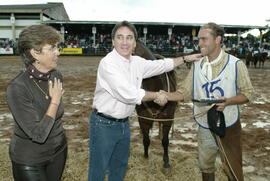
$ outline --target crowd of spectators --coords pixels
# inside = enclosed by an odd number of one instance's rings
[[[180,34],[172,34],[170,39],[168,35],[157,35],[148,34],[145,40],[144,36],[139,37],[139,40],[145,43],[152,52],[161,54],[166,56],[169,55],[175,55],[178,53],[190,53],[199,51],[198,38],[190,35]],[[112,47],[112,42],[110,34],[96,34],[94,39],[93,34],[65,34],[65,41],[60,45],[64,48],[82,48],[84,54],[98,55],[102,55],[107,53],[111,51]],[[260,51],[258,52],[266,51],[270,50],[270,46],[266,43],[269,42],[269,38],[265,38],[262,40],[262,44],[260,44],[259,39],[253,36],[249,36],[246,38],[241,38],[238,44],[238,38],[235,36],[226,36],[223,43],[223,48],[227,51],[231,51],[233,50],[239,52],[239,54],[245,54],[249,51],[253,52]],[[12,40],[4,39],[0,39],[0,48],[4,48],[15,47],[16,41]]]
[[[270,50],[269,38],[264,38],[262,39],[262,43],[260,43],[259,39],[252,36],[251,36],[244,38],[240,38],[239,44],[237,38],[238,37],[226,37],[226,38],[223,45],[225,50],[229,52],[236,52],[236,55],[241,57],[247,55],[249,52],[253,54],[253,55],[257,53],[269,52]]]
[[[182,35],[175,36],[173,35],[170,40],[167,35],[149,35],[145,41],[144,37],[139,37],[139,40],[146,43],[146,44],[150,50],[156,53],[165,52],[175,53],[178,52],[185,52],[189,53],[190,50],[198,51],[199,49],[198,45],[198,41],[196,38],[192,38],[191,36],[180,34]],[[84,34],[85,35],[69,35],[65,37],[65,43],[64,41],[63,47],[68,48],[92,48],[97,51],[98,50],[104,51],[107,52],[111,51],[112,47],[112,42],[110,34],[97,34],[95,37],[95,43],[93,36]]]
[[[166,54],[174,55],[178,53],[186,53],[197,52],[199,51],[198,38],[190,35],[181,34],[177,35],[173,33],[170,39],[168,35],[154,35],[150,34],[146,36],[146,40],[144,36],[140,36],[139,40],[145,43],[150,50],[155,53],[163,54],[168,53]],[[95,42],[92,35],[82,34],[84,35],[69,35],[65,38],[65,42],[63,46],[69,48],[83,48],[90,49],[96,53],[101,52],[106,53],[112,50],[112,42],[110,34],[97,34],[95,37]],[[254,52],[261,52],[270,50],[270,46],[266,43],[269,42],[269,38],[264,38],[261,45],[259,39],[253,36],[249,36],[246,38],[241,38],[238,44],[238,37],[234,36],[227,36],[224,40],[223,45],[225,50],[230,51],[234,50],[239,52],[240,54],[245,55],[247,51]]]
[[[4,49],[8,48],[12,48],[16,46],[15,45],[16,41],[12,39],[0,39],[0,48],[6,48]]]

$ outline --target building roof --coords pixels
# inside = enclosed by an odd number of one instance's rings
[[[155,26],[162,26],[175,27],[175,26],[191,28],[198,28],[202,26],[204,24],[200,23],[180,23],[162,22],[130,22],[135,25]],[[50,20],[45,22],[47,24],[68,24],[87,25],[85,24],[94,25],[113,25],[119,22],[117,21],[64,21],[54,20]],[[241,25],[229,25],[221,24],[221,25],[226,31],[226,33],[236,33],[239,31],[243,32],[252,29],[257,29],[264,30],[269,28],[266,26],[261,26]]]
[[[50,3],[50,2],[46,4],[36,4],[18,5],[0,5],[0,14],[3,13],[42,13],[54,20],[58,20],[65,21],[69,20],[69,17],[67,13],[63,4],[64,3]]]

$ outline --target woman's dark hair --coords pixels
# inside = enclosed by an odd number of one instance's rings
[[[36,61],[36,59],[31,55],[30,50],[33,49],[40,52],[42,51],[42,48],[45,44],[54,45],[59,42],[60,42],[62,38],[60,34],[57,30],[50,26],[46,25],[33,25],[26,28],[20,33],[18,41],[17,46],[19,53],[22,58],[22,60],[26,67]]]
[[[111,36],[113,40],[115,37],[116,32],[119,28],[124,27],[126,27],[130,29],[134,34],[134,37],[136,41],[138,37],[138,35],[137,31],[135,27],[135,26],[127,21],[123,21],[115,25],[112,31]]]

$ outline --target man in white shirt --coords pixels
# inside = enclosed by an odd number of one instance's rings
[[[90,118],[90,149],[89,170],[88,181],[103,181],[106,172],[108,169],[108,181],[123,181],[128,163],[130,140],[130,131],[128,118],[135,109],[136,104],[141,104],[142,101],[149,101],[164,102],[165,95],[157,92],[150,92],[146,91],[141,88],[142,80],[154,76],[170,71],[175,67],[182,64],[186,61],[193,61],[201,58],[201,54],[196,54],[177,58],[152,61],[148,61],[138,56],[132,56],[132,53],[136,46],[136,41],[138,37],[135,27],[126,20],[116,25],[112,31],[112,37],[114,49],[103,58],[100,63],[98,69],[96,86],[93,104],[93,111]]]

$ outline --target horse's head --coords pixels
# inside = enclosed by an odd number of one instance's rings
[[[154,55],[142,42],[138,41],[136,43],[136,47],[134,53],[134,55],[136,55],[144,58],[148,60],[154,60],[156,59]]]
[[[176,87],[176,80],[175,76],[174,71],[172,71],[167,74],[169,77],[171,81],[171,85],[168,85],[167,80],[167,78],[165,74],[158,75],[150,78],[144,79],[142,83],[142,86],[145,90],[150,91],[155,91],[164,90],[168,91],[168,86],[172,87],[174,87],[169,90],[175,91]],[[141,57],[146,59],[147,60],[154,60],[166,58],[161,55],[157,54],[153,54],[142,42],[138,41],[137,40],[135,50],[133,54]]]

